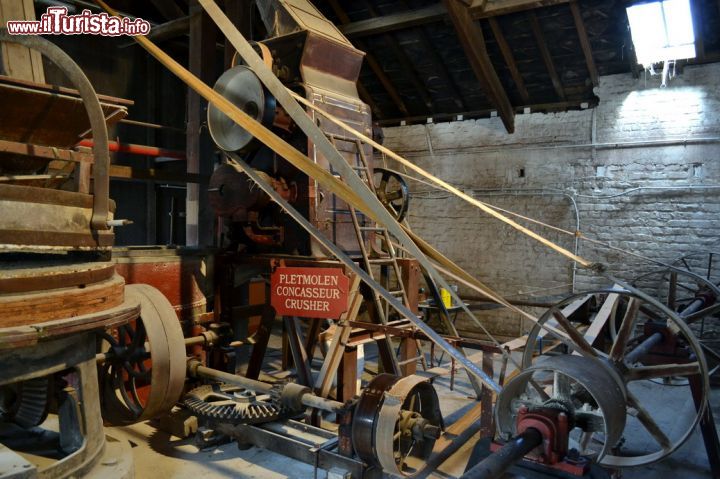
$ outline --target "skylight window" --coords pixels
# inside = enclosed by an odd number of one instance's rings
[[[664,0],[627,7],[627,12],[638,63],[647,68],[654,63],[670,60],[695,58],[695,39],[691,12],[689,0]]]

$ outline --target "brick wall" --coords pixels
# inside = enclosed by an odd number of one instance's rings
[[[720,190],[676,189],[692,185],[720,185],[720,64],[688,67],[665,88],[660,88],[658,77],[635,80],[629,74],[602,77],[596,92],[601,101],[596,109],[552,114],[526,114],[516,116],[516,133],[507,135],[499,118],[385,128],[385,145],[426,169],[484,201],[574,232],[578,220],[583,234],[667,262],[687,252],[720,247]],[[411,180],[412,200],[409,221],[414,230],[472,273],[506,295],[522,300],[569,292],[573,281],[573,265],[566,259],[454,197]],[[606,263],[611,271],[625,280],[656,268],[648,263],[581,242],[578,253],[589,259]],[[501,337],[520,334],[526,326],[513,313],[493,311],[479,313]],[[579,268],[574,282],[576,291],[607,285],[607,281]],[[574,238],[525,223],[548,238],[569,249],[574,249]],[[630,192],[639,187],[659,188]],[[471,327],[461,320],[461,329]]]

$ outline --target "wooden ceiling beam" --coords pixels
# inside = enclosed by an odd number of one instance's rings
[[[348,22],[339,27],[340,31],[349,38],[357,38],[409,28],[422,25],[444,21],[448,14],[447,9],[443,3],[438,3],[426,7],[354,22]],[[537,8],[567,3],[571,0],[487,0],[486,5],[480,10],[480,3],[474,3],[471,10],[475,19],[488,18],[522,11]]]
[[[581,15],[580,8],[576,0],[572,0],[570,3],[570,7],[585,59],[592,84],[597,87],[599,83],[599,77],[597,68],[593,58],[592,51],[585,25]]]
[[[523,113],[527,108],[532,113],[543,112],[543,113],[559,111],[565,111],[571,109],[578,109],[591,108],[597,106],[597,100],[575,100],[571,101],[566,101],[549,103],[518,105],[513,107],[516,113]],[[460,115],[463,119],[476,118],[489,118],[494,109],[485,109],[483,110],[475,110],[456,113],[448,113],[436,114],[431,117],[434,122],[453,121]],[[377,123],[381,126],[394,126],[399,125],[403,120],[406,124],[421,123],[426,123],[428,119],[425,115],[421,116],[402,117],[383,119]]]
[[[460,110],[466,110],[467,108],[461,93],[447,66],[438,52],[437,48],[433,45],[427,32],[426,27],[420,26],[416,29],[422,50],[427,54],[431,63],[433,64],[435,71],[441,79],[448,87],[452,96],[453,101]],[[406,9],[410,8],[406,0],[399,0],[399,5]],[[444,6],[440,3],[442,7],[444,12]]]
[[[447,11],[445,7],[441,2],[427,7],[365,20],[358,21],[346,24],[339,27],[340,31],[349,38],[356,38],[384,33],[416,26],[443,21],[447,16]]]
[[[475,0],[469,10],[475,19],[504,15],[517,12],[558,5],[566,3],[571,0],[489,0],[485,1],[481,0]]]
[[[554,88],[559,98],[564,101],[566,97],[562,84],[553,62],[551,55],[549,51],[537,17],[533,11],[527,13],[531,26],[532,31],[542,58],[552,82]]]
[[[502,54],[505,62],[510,72],[517,89],[522,99],[525,104],[529,103],[529,95],[523,79],[520,73],[512,51],[502,32],[500,25],[496,18],[490,17],[488,20],[494,36]]]
[[[443,0],[462,46],[478,81],[491,102],[497,110],[506,130],[511,134],[514,130],[514,111],[506,92],[499,79],[488,54],[482,30],[479,23],[473,19],[467,6],[455,0]]]
[[[369,53],[367,48],[361,41],[356,41],[355,46],[366,53],[365,58],[370,68],[378,79],[400,112],[405,115],[409,114],[408,110],[395,87],[379,63],[372,54]],[[350,19],[336,0],[327,0],[342,25],[346,25],[350,23]],[[367,92],[366,88],[363,90]]]

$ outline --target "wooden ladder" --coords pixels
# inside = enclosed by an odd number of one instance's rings
[[[402,272],[398,262],[398,257],[389,232],[386,228],[376,224],[368,225],[366,216],[348,204],[350,215],[356,234],[362,258],[362,265],[370,277],[375,280],[393,296],[401,300],[405,306],[409,307],[408,297],[402,279]],[[326,134],[334,147],[338,149],[337,143],[338,139],[353,144],[356,157],[358,161],[350,165],[357,174],[367,185],[371,191],[376,192],[371,169],[361,141],[334,134]],[[391,309],[389,303],[380,296],[376,291],[372,291],[376,322],[384,325],[388,324]],[[408,358],[399,363],[396,354],[391,355],[396,375],[401,373],[398,367],[420,360],[424,371],[427,367],[420,345],[416,342],[419,353],[418,357]],[[369,251],[365,240],[367,234],[372,234]],[[380,278],[378,282],[373,267],[380,267]]]

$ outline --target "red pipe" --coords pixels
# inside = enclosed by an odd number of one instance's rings
[[[125,143],[121,143],[117,141],[109,141],[109,150],[113,152],[120,152],[137,155],[156,157],[168,157],[186,161],[186,156],[184,152],[176,150],[169,150],[151,146]],[[93,140],[86,139],[81,141],[77,146],[92,148],[93,144]]]

